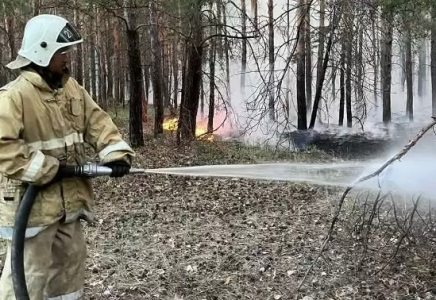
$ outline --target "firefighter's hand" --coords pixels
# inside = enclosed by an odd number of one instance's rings
[[[121,177],[128,174],[130,170],[131,167],[130,164],[123,160],[117,160],[119,161],[115,161],[107,163],[104,166],[108,167],[112,169],[112,174],[109,176],[112,177]]]

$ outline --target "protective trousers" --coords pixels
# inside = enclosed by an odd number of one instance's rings
[[[24,254],[24,265],[27,284],[30,300],[73,300],[80,299],[83,295],[84,278],[86,255],[86,247],[80,221],[76,221],[68,224],[58,222],[50,226],[34,237],[27,239],[25,243]],[[3,272],[0,281],[0,300],[15,300],[12,282],[11,269],[11,244],[9,240],[6,260]]]

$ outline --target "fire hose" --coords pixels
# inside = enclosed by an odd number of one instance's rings
[[[24,248],[26,228],[33,204],[37,195],[42,188],[39,186],[29,185],[26,190],[19,206],[16,216],[12,238],[11,253],[11,266],[13,286],[15,294],[17,300],[30,300],[26,283],[24,265]],[[70,166],[65,168],[64,173],[66,174],[60,174],[64,177],[77,177],[90,178],[102,176],[110,176],[112,172],[112,168],[97,165],[95,164],[86,164],[82,166]],[[146,169],[135,169],[131,168],[128,174],[144,174],[148,172]]]

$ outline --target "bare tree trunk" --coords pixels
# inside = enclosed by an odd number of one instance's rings
[[[427,68],[427,58],[426,39],[424,38],[421,42],[418,52],[419,52],[419,57],[418,78],[418,95],[419,97],[423,97],[425,93],[426,70]]]
[[[297,63],[297,116],[298,114],[297,129],[300,130],[307,130],[307,115],[305,77],[305,34],[304,30],[305,8],[305,0],[299,0],[298,19],[298,27],[299,37],[297,43],[296,55]]]
[[[268,25],[269,33],[269,81],[268,88],[269,100],[268,104],[269,112],[269,116],[270,120],[275,120],[275,104],[274,93],[275,95],[274,83],[275,75],[274,77],[275,67],[275,62],[274,39],[274,25],[273,4],[273,0],[268,0],[268,11],[269,21]]]
[[[322,67],[317,76],[318,76],[314,104],[311,117],[309,129],[314,129],[316,118],[318,113],[319,105],[321,99],[323,84],[325,79],[325,75],[327,71],[330,55],[333,44],[333,40],[335,35],[335,31],[340,22],[341,14],[337,15],[334,11],[333,20],[331,26],[331,30],[329,39],[326,47],[326,51],[325,56],[322,62]],[[333,85],[333,91],[335,88]],[[335,78],[333,78],[334,83]]]
[[[114,81],[115,89],[114,87],[115,96],[114,96],[116,101],[115,105],[122,101],[121,94],[121,83],[120,83],[122,75],[121,53],[120,50],[120,39],[119,24],[117,20],[114,25],[113,33],[114,41],[114,61],[115,69],[117,70],[114,74]]]
[[[230,104],[231,100],[231,96],[230,98],[231,93],[230,78],[230,60],[229,53],[230,49],[228,37],[226,37],[228,36],[224,37],[224,47],[225,61],[226,75],[227,95],[227,100]],[[227,18],[226,5],[227,4],[223,3],[223,25],[226,26],[227,24]]]
[[[347,127],[352,127],[352,73],[353,59],[352,55],[353,51],[353,34],[354,36],[353,29],[353,10],[350,3],[348,2],[346,22],[345,27],[346,25],[346,67],[347,65],[346,72],[346,103],[347,123]]]
[[[413,76],[412,47],[412,40],[411,29],[409,24],[406,24],[407,28],[406,29],[406,67],[406,71],[407,91],[407,95],[406,114],[409,120],[409,121],[413,121]]]
[[[217,52],[219,61],[222,61],[224,57],[223,48],[223,42],[221,37],[219,36],[223,34],[222,14],[222,9],[221,0],[216,0],[217,12],[217,34],[219,35],[216,39]]]
[[[182,102],[180,108],[180,114],[178,126],[178,142],[189,141],[195,138],[196,120],[200,94],[200,87],[202,71],[203,48],[201,44],[202,40],[202,18],[201,14],[202,2],[199,0],[192,4],[191,19],[191,36],[190,43],[187,48],[188,53],[187,60],[187,67],[184,86],[184,90],[182,98]]]
[[[432,2],[431,12],[432,18],[431,40],[431,73],[432,93],[432,117],[436,117],[436,3]]]
[[[212,133],[214,129],[214,124],[215,102],[215,72],[216,62],[217,42],[215,37],[210,40],[209,55],[209,69],[210,73],[209,75],[210,79],[209,80],[209,108],[208,115],[207,132]],[[213,4],[211,1],[210,6],[210,19],[214,21],[213,14]],[[213,35],[217,34],[216,27],[211,24],[211,30],[210,34]],[[216,24],[220,20],[215,20]]]
[[[285,116],[286,120],[289,120],[290,110],[290,98],[291,78],[291,74],[290,70],[286,70],[287,74],[286,75],[286,81],[285,102]],[[286,11],[287,9],[286,16],[286,22],[287,26],[286,31],[287,53],[288,57],[292,56],[291,49],[291,45],[290,38],[291,40],[290,30],[291,26],[290,19],[290,0],[287,0]]]
[[[378,107],[378,98],[379,70],[378,65],[379,67],[379,57],[378,53],[379,47],[379,36],[378,31],[376,28],[378,21],[377,10],[373,9],[371,13],[372,15],[372,35],[374,40],[372,57],[373,59],[374,69],[373,90],[374,101],[376,109],[377,111]]]
[[[258,3],[257,1],[259,0],[251,0],[251,9],[253,16],[254,29],[257,31],[258,31]]]
[[[381,49],[381,77],[382,81],[383,101],[383,121],[386,125],[391,122],[391,87],[392,55],[393,29],[392,25],[393,21],[392,13],[387,8],[383,8],[381,18],[382,22],[381,29],[382,34]]]
[[[90,58],[91,72],[91,76],[92,96],[95,101],[97,101],[97,87],[96,78],[97,74],[96,65],[96,33],[95,18],[92,18],[92,27],[90,45]]]
[[[136,16],[133,8],[125,8],[125,15],[128,22],[128,25],[126,29],[128,48],[128,62],[130,74],[130,109],[129,114],[130,118],[129,127],[129,134],[131,145],[134,147],[144,146],[142,116],[143,118],[143,110],[144,92],[142,84],[141,55],[139,43],[139,35],[136,26]],[[134,0],[129,0],[129,7],[134,7]]]
[[[9,44],[10,52],[10,60],[14,60],[17,55],[17,52],[15,40],[15,18],[12,16],[7,16],[5,22],[6,20],[6,26],[7,36]]]
[[[173,103],[175,110],[177,110],[178,104],[178,84],[179,77],[178,79],[179,66],[178,57],[177,59],[178,41],[175,39],[173,39],[173,48],[172,57],[173,77]]]
[[[159,37],[158,18],[155,4],[152,0],[150,3],[150,22],[151,50],[153,54],[152,64],[153,66],[152,77],[153,93],[154,97],[155,117],[154,133],[155,137],[163,133],[164,106],[163,99],[163,89],[162,85],[164,81],[162,77],[163,76],[161,66],[162,68],[161,43]]]
[[[342,42],[341,63],[340,74],[340,97],[339,116],[338,126],[343,126],[344,119],[345,103],[345,54],[346,48],[345,44],[344,37],[342,37],[343,41]]]
[[[81,43],[77,45],[76,50],[76,55],[75,64],[76,62],[75,71],[75,78],[80,85],[83,85],[83,52],[82,43]],[[74,19],[75,26],[76,26],[79,32],[81,31],[81,27],[79,19],[80,19],[80,14],[78,10],[77,9],[77,0],[75,0]],[[40,1],[38,0],[34,0],[34,3],[38,3],[38,6]],[[39,15],[39,5],[37,9]]]
[[[317,63],[316,88],[317,90],[320,85],[322,88],[322,84],[320,82],[323,69],[324,48],[326,31],[325,28],[325,15],[326,5],[325,0],[320,0],[319,17],[320,18],[319,25],[319,37],[318,52]],[[316,109],[318,112],[318,120],[321,124],[322,123],[321,116],[321,112],[322,111],[318,110],[318,104]],[[313,119],[313,113],[312,115],[312,119]],[[314,124],[312,127],[313,128]]]
[[[114,54],[113,51],[113,47],[110,45],[114,42],[109,38],[110,36],[111,35],[107,36],[106,36],[105,40],[106,54],[107,78],[107,99],[112,99],[114,98],[114,94],[113,89],[114,89],[113,76],[113,58]],[[111,25],[109,19],[110,18],[106,18],[106,33],[110,33],[110,29]]]
[[[106,47],[102,37],[101,28],[97,30],[98,43],[100,52],[99,59],[100,57],[99,66],[99,73],[98,71],[99,78],[100,94],[99,92],[101,106],[106,111],[108,107],[107,102],[107,78],[106,53]],[[106,22],[101,19],[100,13],[97,9],[97,17],[98,15],[97,23],[102,25]]]
[[[33,16],[36,16],[40,14],[40,9],[41,5],[40,0],[33,0],[32,2],[32,6]]]
[[[242,40],[242,53],[241,64],[242,62],[241,71],[241,89],[242,93],[244,93],[245,87],[245,83],[247,60],[247,40],[245,39],[246,35],[246,0],[241,0],[242,10],[242,36],[244,37]]]
[[[310,7],[312,0],[306,0],[305,23],[305,45],[306,57],[305,55],[306,65],[306,91],[307,111],[310,112],[312,105],[312,57],[311,36],[310,17],[310,13],[311,9]]]

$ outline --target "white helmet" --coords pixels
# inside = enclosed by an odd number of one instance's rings
[[[84,41],[78,31],[65,19],[61,17],[53,15],[44,14],[32,18],[27,23],[25,29],[21,47],[19,51],[16,59],[8,64],[7,67],[11,69],[18,69],[30,64],[32,62],[40,66],[44,67],[48,66],[53,55],[61,48],[70,47]]]

